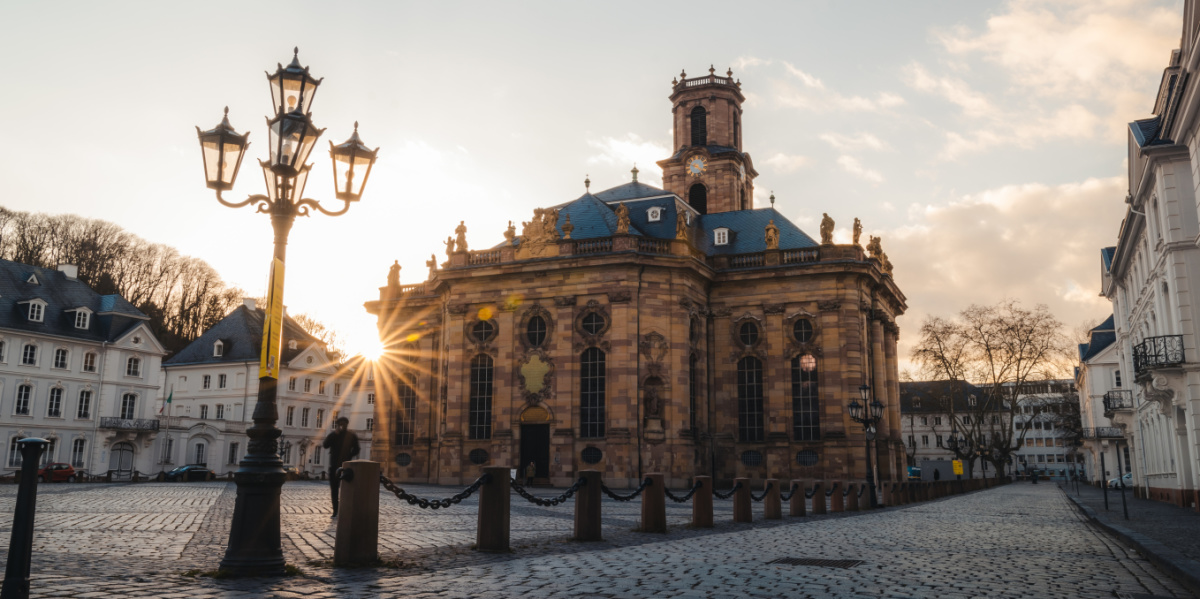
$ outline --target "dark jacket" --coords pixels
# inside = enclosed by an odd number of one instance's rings
[[[329,468],[334,469],[339,468],[343,462],[357,456],[360,452],[359,440],[356,434],[352,431],[339,432],[335,430],[327,436],[323,443],[323,447],[330,450]]]

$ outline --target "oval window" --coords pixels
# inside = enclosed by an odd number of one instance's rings
[[[806,319],[798,319],[793,326],[793,333],[796,340],[801,343],[809,343],[813,338],[813,325]]]
[[[585,332],[590,335],[597,335],[605,329],[605,318],[600,314],[595,312],[587,313],[582,320],[582,327]]]
[[[581,455],[582,461],[587,464],[595,464],[600,462],[602,458],[602,451],[598,448],[590,446],[582,450]]]
[[[753,346],[757,343],[759,335],[758,328],[756,324],[752,322],[744,322],[739,329],[739,338],[743,345],[749,347]]]
[[[395,461],[398,465],[404,467],[409,466],[412,462],[412,456],[407,453],[400,453],[396,455]]]
[[[483,320],[475,323],[472,328],[472,336],[476,341],[481,342],[487,341],[491,337],[495,330],[495,326],[488,320]]]
[[[469,454],[469,458],[470,462],[477,465],[481,465],[486,463],[490,457],[488,452],[483,449],[474,449]]]
[[[527,338],[530,345],[534,347],[538,347],[542,346],[546,339],[547,333],[547,327],[546,322],[543,317],[536,315],[529,319],[527,326]]]

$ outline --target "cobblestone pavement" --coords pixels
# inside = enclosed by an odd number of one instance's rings
[[[380,550],[387,567],[334,570],[330,566],[334,528],[330,518],[326,483],[288,483],[284,488],[284,549],[288,562],[301,568],[300,575],[275,579],[222,580],[186,572],[214,570],[223,555],[236,487],[229,483],[147,484],[130,485],[42,485],[39,490],[32,597],[326,597],[408,596],[413,597],[835,597],[920,598],[1014,597],[1113,598],[1117,592],[1165,597],[1190,597],[1184,589],[1132,551],[1086,522],[1055,486],[1020,484],[894,509],[733,525],[730,501],[716,501],[716,529],[689,530],[690,504],[668,503],[668,534],[634,533],[641,504],[604,501],[604,543],[570,542],[573,505],[539,508],[515,496],[512,503],[512,553],[497,555],[472,551],[477,507],[474,497],[447,510],[420,510],[385,493],[381,498]],[[786,557],[862,561],[849,568],[769,564]],[[448,496],[459,489],[411,485],[407,491],[430,498]],[[0,514],[12,514],[15,486],[0,487]],[[6,536],[12,522],[0,522],[0,541]]]
[[[1080,483],[1077,489],[1073,484],[1062,488],[1108,521],[1147,536],[1181,553],[1190,559],[1200,561],[1200,519],[1194,511],[1162,502],[1134,498],[1132,490],[1127,490],[1125,494],[1130,520],[1123,520],[1121,493],[1117,490],[1108,490],[1109,507],[1105,508],[1103,490]]]

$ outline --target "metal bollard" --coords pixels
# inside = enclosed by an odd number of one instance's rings
[[[748,523],[753,521],[751,506],[751,496],[750,482],[748,478],[734,478],[735,485],[741,484],[739,488],[735,491],[733,497],[733,519],[735,523],[744,522]]]
[[[339,485],[339,516],[336,533],[333,562],[335,566],[364,565],[378,561],[379,496],[381,465],[377,462],[366,460],[345,461],[339,471],[342,475]]]
[[[476,546],[479,551],[490,552],[507,552],[510,548],[510,503],[511,487],[508,467],[486,467],[482,469],[490,479],[479,488],[480,494]]]
[[[823,481],[814,481],[813,486],[812,508],[810,512],[814,515],[822,515],[827,513],[826,494]]]
[[[806,516],[806,485],[804,479],[792,480],[792,494],[789,503],[789,515],[795,517],[802,517]]]
[[[831,489],[832,493],[830,496],[830,512],[837,513],[845,511],[844,494],[845,488],[839,480]]]
[[[29,598],[30,572],[37,491],[37,471],[41,455],[49,444],[48,440],[37,438],[26,438],[17,442],[22,459],[21,480],[17,493],[14,516],[9,546],[5,577],[0,594],[0,599],[25,599]]]
[[[781,498],[781,491],[778,479],[767,479],[766,482],[768,489],[763,501],[764,511],[764,519],[773,520],[782,519]]]
[[[855,512],[860,511],[859,493],[861,493],[863,484],[859,483],[851,483],[847,485],[845,500],[845,510]]]
[[[646,532],[663,533],[667,532],[665,509],[665,496],[664,475],[660,473],[651,473],[644,476],[650,481],[642,493],[641,523],[638,532]]]
[[[575,499],[574,540],[579,541],[602,541],[601,511],[602,495],[601,487],[602,483],[601,473],[596,470],[582,470],[579,475],[586,481],[576,494]]]
[[[713,491],[712,480],[710,476],[696,476],[693,483],[701,485],[693,495],[692,501],[693,505],[693,517],[692,526],[695,528],[713,528]]]

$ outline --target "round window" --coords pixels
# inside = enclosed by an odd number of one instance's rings
[[[748,347],[753,346],[757,343],[759,335],[758,326],[753,322],[743,322],[739,329],[739,338],[742,344]]]
[[[603,331],[605,327],[605,318],[600,314],[595,312],[587,313],[582,320],[582,327],[585,332],[590,335],[597,335]]]
[[[818,461],[818,454],[812,450],[803,450],[798,452],[796,457],[798,465],[803,466],[815,466]]]
[[[404,467],[409,466],[412,462],[412,456],[407,453],[400,453],[396,455],[395,461],[398,465]]]
[[[587,464],[595,464],[600,462],[602,458],[602,451],[598,448],[589,446],[582,450],[581,455],[582,461]]]
[[[748,467],[756,467],[761,465],[763,461],[763,456],[761,452],[754,450],[748,450],[741,453],[741,460],[744,465]]]
[[[534,347],[538,347],[542,346],[546,339],[547,333],[547,327],[545,319],[541,316],[535,315],[528,320],[527,329],[527,339],[530,345]]]
[[[472,328],[471,333],[472,336],[476,341],[481,342],[487,341],[495,331],[495,327],[490,320],[482,320],[475,323]]]
[[[806,319],[798,319],[793,326],[793,333],[796,340],[801,343],[809,343],[813,338],[813,327],[810,321]]]
[[[485,464],[489,459],[489,453],[483,449],[475,449],[469,452],[469,459],[471,463],[478,465]]]

